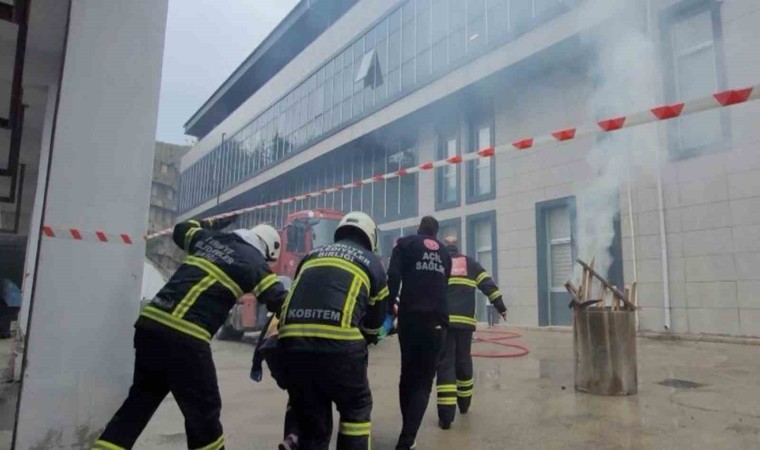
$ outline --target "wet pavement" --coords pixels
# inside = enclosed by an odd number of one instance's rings
[[[572,335],[566,332],[521,330],[523,337],[513,342],[526,344],[532,351],[528,356],[514,359],[475,359],[476,390],[471,411],[467,416],[458,416],[451,429],[445,432],[437,427],[434,394],[418,438],[418,449],[731,449],[760,449],[760,346],[703,342],[638,339],[639,394],[631,397],[601,397],[573,392]],[[250,343],[213,342],[223,400],[223,419],[228,449],[274,449],[279,442],[286,397],[268,376],[258,385],[247,380],[252,349]],[[390,338],[372,350],[370,356],[370,378],[374,399],[373,422],[373,449],[393,449],[400,427],[397,390],[399,368],[399,353],[396,338]],[[142,449],[186,449],[181,415],[173,400],[168,397],[135,447]],[[476,350],[500,352],[504,348],[477,343]],[[697,388],[685,382],[698,383]]]

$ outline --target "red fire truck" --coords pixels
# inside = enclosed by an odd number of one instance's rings
[[[315,248],[332,242],[335,231],[344,214],[339,211],[324,209],[315,209],[296,212],[287,216],[285,227],[280,232],[283,248],[279,260],[272,266],[272,270],[282,278],[288,286],[294,277],[298,264],[305,255]],[[258,305],[254,295],[246,294],[238,300],[238,304],[232,309],[225,324],[221,329],[218,335],[219,339],[240,340],[246,331],[257,331],[266,323],[266,308]]]

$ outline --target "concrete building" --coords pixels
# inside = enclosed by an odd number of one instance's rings
[[[617,286],[639,282],[640,330],[760,336],[760,302],[755,294],[760,286],[760,140],[757,102],[524,151],[513,150],[513,141],[697,97],[759,83],[760,4],[753,0],[580,1],[570,0],[375,0],[311,1],[303,0],[186,123],[186,132],[200,140],[182,160],[180,208],[183,218],[198,217],[277,200],[492,147],[497,156],[381,181],[246,214],[244,224],[266,221],[280,226],[288,213],[305,209],[365,210],[379,222],[383,255],[387,255],[397,237],[413,232],[421,215],[432,214],[442,221],[442,235],[457,235],[464,250],[493,272],[510,307],[510,323],[521,325],[570,325],[571,316],[563,283],[573,276],[574,257],[594,258]],[[485,320],[485,304],[482,298],[478,318]]]
[[[148,233],[153,233],[173,226],[176,222],[178,212],[179,188],[179,173],[181,157],[189,150],[188,146],[157,142],[155,152],[151,190],[148,226]],[[169,237],[149,241],[146,248],[146,257],[164,273],[173,272],[181,263],[183,255]]]
[[[14,252],[0,254],[3,273],[11,264],[23,290],[17,341],[2,340],[3,368],[9,355],[14,354],[12,368],[19,383],[0,385],[0,448],[89,448],[124,397],[131,382],[133,366],[133,324],[138,315],[145,246],[143,239],[147,222],[167,6],[167,0],[108,1],[92,0],[0,0],[0,215],[5,242],[23,242],[23,247],[2,245],[0,252],[12,247]]]

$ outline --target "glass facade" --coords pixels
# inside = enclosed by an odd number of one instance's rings
[[[270,107],[186,170],[181,177],[182,190],[179,210],[186,211],[197,206],[302,150],[320,139],[404,95],[494,46],[510,40],[568,9],[569,0],[408,0],[401,3]],[[402,164],[396,160],[388,160],[389,166]]]
[[[265,203],[350,183],[355,180],[370,178],[374,175],[416,166],[419,162],[417,146],[413,140],[393,139],[382,144],[349,146],[339,149],[261,187],[245,195],[246,204]],[[418,211],[418,195],[417,174],[360,186],[249,213],[241,217],[239,225],[249,227],[262,222],[267,222],[278,228],[283,227],[289,214],[309,209],[328,209],[346,212],[360,210],[372,215],[375,220],[380,223],[416,216]]]

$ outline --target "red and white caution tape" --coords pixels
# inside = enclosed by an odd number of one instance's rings
[[[92,241],[104,243],[111,243],[132,245],[136,239],[128,234],[110,234],[99,230],[93,231],[86,231],[75,228],[55,228],[45,225],[43,228],[43,235],[48,238],[55,238],[82,241]],[[138,238],[143,239],[144,237]]]
[[[683,116],[734,105],[760,98],[760,84],[745,88],[726,91],[684,102],[662,105],[627,115],[603,119],[591,124],[552,131],[548,134],[518,139],[497,148],[487,148],[476,152],[453,156],[446,159],[425,162],[417,166],[377,175],[368,178],[337,186],[236,210],[210,217],[216,219],[284,205],[394,178],[483,158],[488,158],[511,150],[522,151],[551,144],[564,143],[584,137],[611,132],[623,129],[672,119]],[[145,239],[149,240],[172,233],[173,229],[169,228],[146,236]],[[69,230],[69,236],[61,236],[72,239],[76,239],[73,234],[74,230]],[[78,236],[94,234],[77,231]],[[60,237],[56,234],[48,237]],[[128,235],[117,235],[123,237]]]

